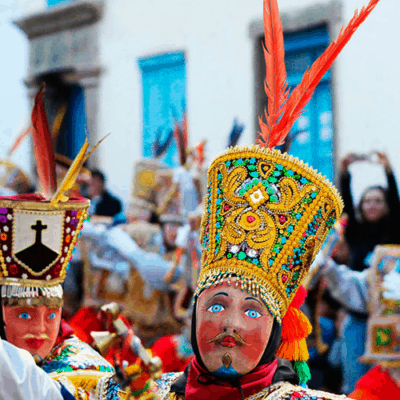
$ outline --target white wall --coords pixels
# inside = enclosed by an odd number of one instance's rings
[[[400,107],[400,98],[398,94],[400,87],[400,77],[399,73],[400,55],[398,40],[398,30],[400,7],[400,2],[393,0],[386,0],[380,2],[349,43],[338,60],[337,70],[338,74],[338,103],[340,107],[339,112],[339,156],[351,151],[357,151],[365,153],[376,149],[387,152],[399,179],[400,179],[400,140],[398,114]],[[354,174],[353,185],[357,198],[364,188],[369,185],[385,183],[384,175],[381,167],[358,163],[352,169]],[[344,12],[346,22],[351,18],[354,8],[363,4],[361,0],[347,0]]]
[[[207,156],[209,161],[223,149],[234,117],[238,117],[247,126],[240,143],[251,143],[258,127],[254,127],[253,58],[253,44],[248,32],[251,22],[262,19],[262,0],[204,0],[200,2],[193,0],[152,0],[142,1],[120,0],[104,0],[105,12],[99,27],[101,63],[104,69],[100,81],[99,137],[113,131],[113,135],[99,149],[102,169],[108,173],[110,189],[127,201],[130,195],[134,162],[142,156],[142,92],[140,71],[137,62],[138,58],[174,51],[184,51],[186,58],[187,82],[187,104],[191,145],[204,138],[208,139]],[[333,80],[338,122],[338,157],[350,151],[366,152],[375,149],[388,151],[396,172],[400,173],[399,141],[397,131],[397,112],[399,105],[400,74],[396,73],[400,62],[400,56],[397,44],[397,31],[400,2],[393,0],[384,0],[379,3],[371,15],[355,35],[338,59]],[[2,123],[2,135],[9,137],[17,130],[20,119],[26,114],[26,93],[21,81],[27,70],[26,43],[21,33],[9,23],[5,37],[13,38],[9,45],[13,50],[10,61],[0,66],[10,79],[3,82],[13,99],[9,101],[2,92],[1,101],[5,106],[7,122]],[[382,182],[381,168],[354,165],[354,188],[357,195],[367,185]],[[8,18],[2,13],[1,18],[15,19],[22,10],[32,12],[45,8],[45,0],[24,0],[12,1],[0,0],[0,4],[7,4]],[[326,4],[333,0],[278,0],[282,13],[316,4]],[[368,0],[343,0],[343,22],[348,22],[356,8],[366,4]]]
[[[130,194],[133,164],[142,154],[142,96],[141,77],[137,62],[140,57],[180,50],[185,52],[187,64],[187,105],[191,145],[207,137],[207,155],[209,160],[224,149],[230,127],[235,116],[245,123],[246,129],[240,143],[251,143],[255,130],[253,112],[254,101],[253,80],[252,40],[249,35],[250,22],[262,18],[262,0],[233,1],[229,0],[205,0],[201,2],[180,0],[169,1],[155,0],[143,2],[129,2],[125,0],[107,1],[105,16],[101,26],[101,61],[105,68],[101,81],[101,134],[113,132],[113,139],[101,148],[102,166],[108,173],[111,188],[127,201]],[[375,148],[388,151],[396,169],[400,173],[400,159],[396,159],[397,136],[396,111],[400,101],[396,93],[400,85],[400,75],[395,73],[400,60],[396,44],[397,15],[400,11],[400,4],[394,0],[386,0],[379,4],[340,56],[337,64],[334,90],[339,107],[338,155],[342,156],[349,151],[367,152]],[[354,166],[355,193],[359,193],[365,185],[383,180],[379,168],[369,168],[367,178],[361,170],[365,170],[365,166]],[[316,0],[279,0],[281,12],[316,4]],[[343,18],[346,23],[352,16],[355,8],[366,3],[361,0],[344,0]],[[330,2],[318,0],[318,5]]]
[[[13,20],[23,15],[24,10],[20,8],[17,1],[9,0],[0,0],[0,25],[1,53],[0,74],[1,78],[0,93],[0,139],[1,143],[0,150],[0,158],[4,158],[15,138],[29,123],[27,94],[23,82],[26,72],[28,60],[28,44],[24,34],[20,30],[11,24]],[[26,140],[10,159],[27,172],[30,173],[30,160],[28,155],[30,150],[29,140]]]

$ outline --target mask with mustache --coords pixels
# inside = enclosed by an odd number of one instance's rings
[[[240,373],[236,368],[242,361],[241,352],[252,353],[243,349],[253,347],[252,342],[247,339],[252,338],[248,330],[246,336],[241,335],[247,331],[240,326],[237,332],[228,323],[225,330],[224,323],[219,332],[213,333],[210,339],[210,331],[206,334],[202,334],[202,353],[200,354],[198,341],[200,333],[206,330],[198,326],[198,315],[200,308],[202,313],[202,320],[204,320],[204,308],[197,304],[201,296],[207,293],[203,293],[195,300],[191,330],[191,340],[194,353],[200,366],[207,370],[212,371],[212,374],[223,379],[228,379],[238,377],[247,371],[243,368],[244,372]],[[260,357],[258,364],[250,367],[249,372],[252,368],[269,363],[274,359],[274,355],[280,343],[281,331],[280,325],[275,321],[273,321],[270,336],[264,349],[258,357]],[[210,360],[205,363],[201,355],[206,347],[203,343],[214,344],[214,361],[219,358],[220,362],[213,362],[209,364]],[[229,295],[241,296],[242,295],[233,293]],[[225,291],[222,287],[219,291]],[[255,322],[249,319],[250,323]],[[238,314],[242,312],[238,309]],[[213,318],[213,314],[208,315]],[[210,370],[206,365],[210,365]],[[224,310],[225,314],[228,311]]]
[[[27,334],[23,336],[23,339],[42,339],[47,340],[51,338],[46,334],[36,335],[31,334]]]

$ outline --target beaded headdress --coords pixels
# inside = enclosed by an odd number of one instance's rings
[[[200,274],[195,296],[212,285],[218,285],[225,280],[261,298],[277,321],[283,324],[282,345],[276,354],[302,363],[309,358],[305,339],[311,328],[308,319],[297,309],[302,300],[294,299],[317,253],[333,225],[342,212],[343,203],[335,187],[324,177],[300,160],[272,148],[283,144],[291,128],[312,96],[319,82],[355,31],[380,0],[371,0],[368,5],[357,12],[347,26],[342,29],[338,37],[305,73],[300,84],[290,92],[288,87],[284,55],[283,33],[277,0],[264,0],[264,20],[265,38],[264,53],[266,64],[265,90],[268,98],[265,121],[260,117],[261,130],[255,145],[229,148],[212,162],[208,171],[206,203],[202,223],[201,239],[203,249]],[[309,380],[309,373],[302,364],[299,375],[302,382]]]
[[[33,142],[39,180],[42,193],[9,197],[0,197],[0,275],[1,295],[9,304],[25,302],[29,304],[47,304],[54,298],[61,299],[63,293],[61,285],[65,278],[70,260],[90,204],[89,200],[79,197],[68,198],[67,194],[74,185],[83,164],[91,153],[86,154],[88,146],[87,140],[57,189],[54,147],[52,141],[44,106],[44,86],[36,96],[32,116]]]

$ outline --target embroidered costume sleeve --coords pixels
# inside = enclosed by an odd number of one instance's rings
[[[125,397],[119,388],[112,378],[115,372],[113,367],[93,349],[87,344],[81,341],[77,337],[72,336],[53,349],[53,350],[44,361],[42,367],[45,372],[51,377],[64,385],[71,391],[75,391],[75,397],[85,399],[118,400]]]
[[[281,382],[274,384],[267,387],[258,393],[247,398],[246,400],[298,400],[302,399],[307,400],[342,400],[349,399],[344,395],[336,395],[325,392],[308,389],[285,382]],[[168,374],[163,374],[161,379],[157,382],[158,388],[158,395],[160,396],[160,400],[183,400],[184,396],[178,394],[170,391],[171,386],[183,373],[170,373]],[[231,390],[237,390],[235,387]]]

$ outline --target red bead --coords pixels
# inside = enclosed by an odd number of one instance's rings
[[[248,216],[247,219],[248,222],[251,223],[255,221],[255,217],[253,216]]]

